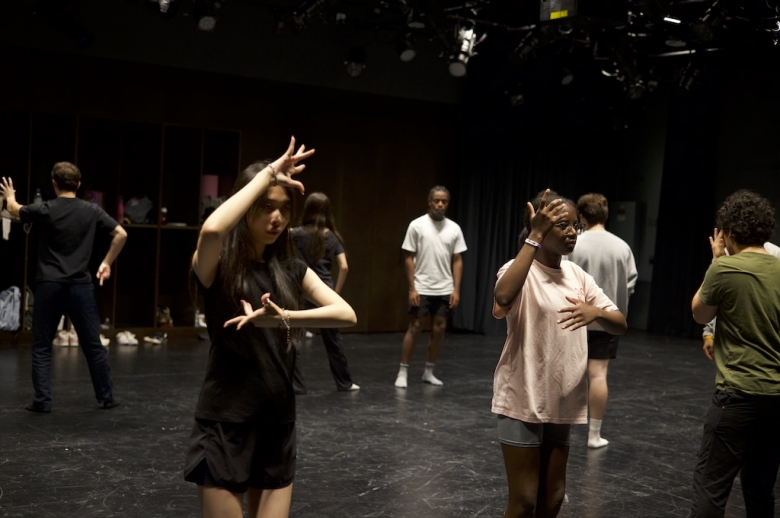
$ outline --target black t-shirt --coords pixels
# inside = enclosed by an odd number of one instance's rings
[[[287,350],[286,343],[280,343],[276,328],[260,328],[249,324],[237,332],[235,326],[223,327],[227,320],[244,314],[239,301],[230,300],[223,287],[220,271],[210,287],[205,290],[205,311],[211,344],[205,379],[200,393],[195,416],[197,418],[228,422],[259,422],[289,423],[295,421],[295,400],[292,382],[294,363],[294,349]],[[257,309],[262,294],[269,293],[274,301],[274,294],[268,264],[257,262],[254,271],[254,292],[248,301]],[[301,286],[307,267],[295,259],[289,259],[294,278]]]
[[[23,223],[31,222],[36,224],[40,232],[38,242],[38,267],[36,281],[51,281],[69,283],[92,283],[92,278],[88,270],[88,266],[96,234],[101,233],[110,234],[119,224],[97,205],[77,198],[59,197],[39,204],[24,205],[20,211],[20,218]]]
[[[336,236],[331,232],[325,232],[325,252],[323,257],[319,261],[313,262],[309,257],[312,244],[312,237],[306,227],[297,227],[292,230],[292,236],[296,246],[296,251],[298,258],[305,262],[320,278],[324,282],[330,287],[334,287],[331,269],[334,258],[340,254],[344,253],[344,248]]]

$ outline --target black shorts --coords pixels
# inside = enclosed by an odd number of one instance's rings
[[[192,432],[186,457],[184,475],[185,480],[201,486],[220,487],[235,493],[245,493],[248,488],[265,489],[278,489],[290,485],[294,479],[297,451],[296,442],[295,423],[276,424],[258,423],[235,423],[196,419]]]
[[[422,318],[429,315],[434,316],[448,316],[450,310],[449,305],[450,295],[440,296],[419,295],[420,301],[420,306],[408,306],[408,313],[415,318]]]
[[[588,359],[613,359],[617,357],[618,341],[618,337],[602,331],[587,331],[588,349]]]

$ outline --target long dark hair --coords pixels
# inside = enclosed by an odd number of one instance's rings
[[[314,192],[309,195],[305,201],[301,223],[304,228],[304,231],[310,238],[311,245],[308,251],[308,259],[312,265],[323,258],[326,252],[325,241],[325,228],[332,232],[342,245],[344,245],[344,241],[337,229],[333,216],[329,199],[324,193],[318,192]]]
[[[252,280],[255,261],[262,259],[268,265],[273,289],[273,301],[279,306],[286,309],[295,310],[301,308],[302,287],[295,277],[296,266],[291,241],[288,236],[289,232],[285,229],[272,244],[265,246],[262,258],[256,257],[252,238],[246,219],[251,218],[265,205],[267,195],[263,194],[255,201],[246,214],[228,233],[223,244],[220,266],[220,275],[225,292],[241,311],[239,300],[251,300],[254,305],[259,304],[259,294]],[[248,184],[254,177],[268,165],[270,161],[260,161],[252,164],[241,172],[235,184],[231,195],[235,194]],[[288,331],[280,328],[277,332],[278,343],[286,345]],[[291,330],[291,345],[297,344],[302,333],[301,328]],[[283,187],[292,201],[293,191],[289,188]]]

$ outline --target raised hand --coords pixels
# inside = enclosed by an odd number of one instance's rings
[[[13,186],[13,183],[11,178],[2,177],[0,181],[0,192],[6,199],[11,200],[15,200],[15,190]]]
[[[542,196],[538,210],[536,212],[529,201],[528,206],[530,217],[531,231],[546,236],[557,222],[565,218],[568,214],[564,201],[560,199],[556,199],[548,203],[548,199],[550,194],[550,189],[547,189]]]
[[[558,324],[563,324],[561,328],[573,331],[589,324],[598,317],[600,310],[596,307],[586,303],[585,301],[567,296],[566,299],[574,306],[567,306],[557,311],[560,313],[569,313],[557,321]]]
[[[241,300],[245,315],[236,317],[225,322],[224,327],[228,327],[235,324],[238,331],[245,325],[250,324],[260,327],[275,327],[279,325],[279,320],[282,315],[282,309],[270,300],[270,293],[265,293],[261,298],[262,307],[254,311],[249,301]]]
[[[295,150],[295,138],[291,136],[291,140],[287,150],[282,156],[271,164],[272,170],[276,172],[275,177],[278,184],[295,188],[303,194],[305,191],[302,183],[292,178],[295,174],[302,172],[306,165],[298,163],[315,153],[314,149],[306,151],[305,145],[301,145],[296,153]]]
[[[725,244],[724,235],[722,229],[714,228],[713,232],[713,236],[709,237],[709,240],[712,251],[713,257],[713,261],[718,258],[722,256],[726,255],[726,248]]]

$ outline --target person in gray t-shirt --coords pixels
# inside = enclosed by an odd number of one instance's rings
[[[567,257],[588,272],[624,315],[627,315],[628,300],[634,289],[638,274],[633,254],[628,244],[617,236],[607,231],[605,225],[608,215],[608,201],[602,194],[590,193],[580,197],[577,203],[577,209],[581,221],[585,226],[585,231],[579,238],[573,253]],[[600,448],[606,446],[609,442],[600,436],[601,425],[605,413],[608,396],[607,375],[609,360],[617,357],[618,337],[607,333],[596,325],[591,325],[588,329],[589,420],[588,448]]]

